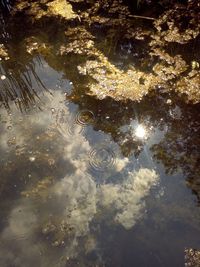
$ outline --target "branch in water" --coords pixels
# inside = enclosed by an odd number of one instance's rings
[[[155,18],[143,16],[135,15],[129,15],[129,17],[136,18],[144,19],[153,20],[157,20]]]

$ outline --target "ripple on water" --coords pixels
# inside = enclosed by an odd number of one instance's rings
[[[76,120],[75,118],[76,123],[82,126],[86,126],[89,125],[89,124],[94,122],[95,118],[94,113],[92,111],[85,109],[80,111],[76,114]]]
[[[89,160],[90,166],[94,169],[98,171],[104,171],[108,169],[113,167],[115,163],[115,154],[112,149],[108,147],[105,145],[98,145],[90,151],[89,156]]]
[[[83,126],[76,123],[76,118],[74,118],[70,117],[68,113],[63,109],[60,110],[59,109],[56,115],[56,124],[58,128],[58,129],[61,133],[65,135],[66,133],[69,136],[73,136],[79,134],[81,134],[83,131]]]

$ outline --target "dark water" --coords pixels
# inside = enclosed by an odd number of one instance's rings
[[[81,87],[80,77],[75,77],[76,60],[70,58],[66,68],[61,58],[48,60],[41,54],[30,56],[23,50],[23,36],[19,36],[17,31],[11,33],[4,31],[3,39],[13,53],[11,59],[0,64],[1,77],[0,84],[1,91],[0,144],[0,267],[63,266],[105,267],[184,266],[184,250],[190,248],[200,249],[200,209],[199,205],[200,189],[199,181],[200,167],[200,124],[199,105],[186,104],[184,100],[172,93],[160,91],[147,95],[140,103],[115,101],[109,98],[100,100],[87,95]],[[115,55],[115,59],[124,63],[126,45],[119,54]],[[41,29],[34,34],[41,35]]]

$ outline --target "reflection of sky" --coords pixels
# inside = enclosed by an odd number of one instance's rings
[[[4,185],[3,189],[8,193],[1,204],[0,217],[5,217],[0,230],[0,266],[53,266],[60,262],[59,266],[65,266],[66,261],[98,249],[98,239],[91,225],[105,223],[109,226],[121,226],[125,230],[131,231],[137,223],[141,222],[145,217],[149,207],[156,210],[153,220],[155,224],[163,225],[163,220],[186,217],[189,222],[191,218],[189,211],[191,207],[188,203],[188,192],[180,181],[182,177],[167,177],[164,172],[159,171],[160,177],[156,172],[156,165],[149,150],[150,146],[163,138],[164,132],[149,127],[148,123],[136,121],[125,127],[125,132],[131,128],[133,134],[145,145],[137,160],[133,157],[126,158],[121,155],[117,146],[110,137],[101,131],[96,132],[89,125],[80,132],[80,127],[74,123],[78,106],[64,102],[64,92],[71,88],[68,81],[62,80],[61,75],[44,65],[40,67],[36,66],[37,73],[39,72],[52,95],[47,92],[40,96],[40,111],[37,106],[23,115],[12,105],[13,111],[10,115],[1,108],[0,141],[0,152],[2,168],[1,181]],[[115,160],[106,171],[95,171],[89,163],[91,152],[102,145],[108,147],[113,153]],[[164,197],[161,185],[159,193],[155,198],[152,189],[157,185],[167,179],[168,198]],[[184,208],[177,210],[177,202],[183,200],[182,189],[184,194]],[[183,188],[177,192],[177,188]],[[162,213],[162,219],[158,215]]]
[[[6,155],[7,161],[11,160],[19,170],[23,166],[20,173],[16,173],[17,176],[24,176],[27,172],[22,162],[27,160],[29,176],[34,178],[29,180],[23,187],[23,194],[10,208],[7,220],[7,225],[2,229],[0,238],[3,245],[0,252],[1,266],[6,266],[12,263],[16,266],[49,266],[53,256],[45,259],[41,255],[38,259],[39,251],[51,246],[51,250],[55,247],[61,247],[65,256],[69,258],[74,257],[83,249],[89,251],[87,247],[82,248],[81,241],[91,238],[90,229],[90,224],[101,210],[103,217],[103,209],[112,210],[110,219],[113,224],[120,224],[127,229],[132,228],[143,215],[145,208],[145,202],[143,198],[149,194],[150,190],[158,181],[158,177],[154,170],[142,168],[135,172],[128,159],[122,157],[115,153],[115,162],[106,173],[99,173],[100,182],[102,177],[103,184],[97,187],[94,172],[90,172],[89,154],[95,144],[88,141],[84,132],[74,131],[73,135],[65,128],[67,121],[58,125],[56,116],[57,110],[64,110],[65,118],[70,118],[70,110],[63,101],[64,97],[63,91],[52,92],[54,96],[48,96],[48,92],[41,97],[43,105],[42,110],[31,111],[23,115],[13,107],[12,116],[2,110],[2,116],[5,122],[1,126],[1,156]],[[55,155],[69,166],[64,177],[53,177],[53,182],[48,182],[48,178],[40,177],[41,167],[58,161]],[[107,182],[110,176],[114,177],[120,175],[122,182]],[[16,155],[16,150],[21,151],[21,155]],[[15,137],[14,143],[8,141]],[[98,136],[96,140],[103,141]],[[8,170],[4,169],[4,176]],[[125,167],[129,164],[128,171]],[[52,115],[52,108],[55,109]],[[53,165],[54,169],[58,166]],[[53,157],[54,161],[50,161]],[[4,181],[9,183],[12,181]]]

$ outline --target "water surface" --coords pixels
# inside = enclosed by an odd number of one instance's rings
[[[184,100],[175,94],[160,90],[144,97],[141,102],[117,101],[110,98],[99,100],[85,93],[81,85],[80,77],[76,75],[77,63],[74,58],[70,58],[71,69],[59,58],[52,57],[52,62],[41,54],[30,56],[20,48],[22,37],[15,35],[11,38],[8,33],[6,38],[14,54],[10,61],[3,61],[0,66],[1,75],[6,76],[0,82],[1,91],[0,144],[0,199],[0,267],[49,266],[125,267],[140,266],[184,266],[184,249],[193,248],[200,249],[199,167],[200,131],[199,104],[186,104]],[[113,62],[118,62],[123,67],[131,61],[126,43],[115,55]],[[42,35],[41,28],[35,35]],[[19,55],[16,51],[22,51]]]

